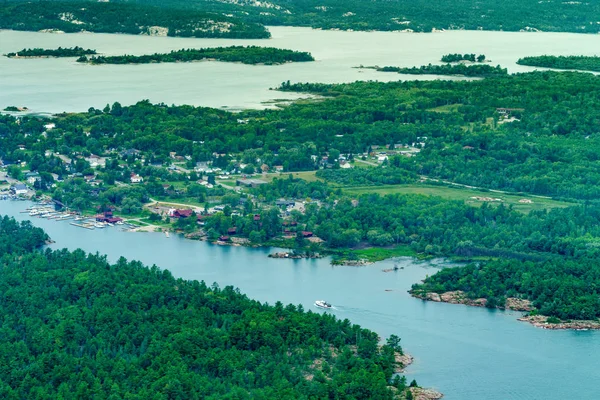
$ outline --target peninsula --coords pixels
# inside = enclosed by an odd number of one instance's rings
[[[521,65],[559,69],[568,69],[588,71],[600,71],[600,57],[596,56],[556,56],[544,55],[542,56],[526,57],[518,59],[517,64]]]

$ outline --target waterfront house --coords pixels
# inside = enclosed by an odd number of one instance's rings
[[[14,184],[16,185],[11,186],[10,191],[15,195],[22,195],[27,194],[27,192],[28,190],[26,185],[21,183]]]

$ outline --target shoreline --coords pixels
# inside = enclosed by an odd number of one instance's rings
[[[600,330],[600,320],[568,320],[564,321],[556,318],[556,322],[552,320],[554,317],[547,316],[546,315],[524,315],[516,319],[522,322],[526,322],[538,328],[553,330]],[[440,294],[435,292],[426,292],[422,294],[410,290],[409,292],[412,297],[420,299],[424,301],[440,302],[452,304],[458,304],[475,307],[487,307],[487,299],[483,298],[471,299],[466,296],[465,292],[459,290],[446,292]],[[530,312],[534,311],[531,301],[525,299],[513,298],[507,298],[504,307],[498,306],[492,308],[497,309],[524,312]]]

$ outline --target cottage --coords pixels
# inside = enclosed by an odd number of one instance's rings
[[[139,176],[138,174],[132,173],[130,179],[132,184],[133,183],[139,183],[143,182],[143,177]]]
[[[227,232],[229,236],[230,235],[235,235],[237,232],[237,227],[233,227],[229,228]]]
[[[10,191],[15,195],[22,195],[27,194],[27,192],[28,190],[26,185],[21,183],[14,184],[16,185],[11,186]]]
[[[226,235],[222,235],[219,237],[219,241],[227,242],[230,241],[230,237]]]
[[[309,238],[313,236],[313,232],[309,231],[302,231],[302,236],[305,238]]]
[[[93,154],[88,157],[84,159],[90,164],[91,168],[104,167],[106,163],[106,159]]]
[[[35,172],[30,172],[25,175],[27,182],[31,185],[32,185],[37,181],[41,180],[39,173]]]

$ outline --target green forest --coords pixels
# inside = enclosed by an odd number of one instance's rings
[[[300,62],[315,61],[310,53],[269,47],[251,46],[230,46],[228,47],[202,48],[200,49],[182,49],[168,53],[137,56],[130,55],[116,56],[95,56],[89,58],[85,56],[80,57],[76,62],[88,63],[96,65],[101,64],[137,64],[179,62],[188,62],[208,59],[225,62],[240,62],[246,64],[255,64],[276,65],[291,62]]]
[[[76,0],[71,2],[54,2],[26,3],[19,1],[17,6],[10,2],[4,4],[0,13],[1,28],[21,29],[25,30],[58,29],[65,31],[77,31],[82,30],[109,32],[140,33],[140,26],[168,26],[170,35],[175,36],[222,37],[248,37],[257,38],[268,37],[264,25],[304,26],[325,29],[429,32],[436,30],[553,31],[560,32],[598,33],[600,29],[595,16],[600,13],[600,5],[595,2],[548,2],[512,0],[502,2],[483,0],[474,4],[470,1],[460,1],[390,0],[386,1],[338,0],[275,0],[248,5],[244,2],[209,0],[198,2],[179,0],[134,0],[130,2],[96,3]],[[206,22],[208,14],[213,21],[230,22],[236,25],[232,31],[225,33],[208,29],[196,30],[192,21],[197,17]],[[59,13],[71,13],[87,25],[77,25],[57,18]],[[131,24],[122,18],[119,11],[134,17]],[[152,11],[145,15],[138,6]],[[89,11],[82,12],[82,7]]]
[[[450,63],[464,61],[478,62],[482,62],[486,60],[486,56],[482,54],[478,55],[466,53],[465,54],[453,53],[454,54],[449,54],[442,56],[441,61],[446,63]]]
[[[184,37],[213,38],[251,38],[256,39],[269,38],[270,34],[264,26],[216,13],[197,10],[182,9],[178,7],[173,8],[151,7],[139,4],[111,2],[71,1],[37,1],[31,2],[10,1],[0,3],[0,29],[7,29],[31,31],[56,30],[69,33],[86,31],[98,33],[109,33],[144,34],[148,35],[157,34]]]
[[[377,71],[384,72],[396,72],[401,74],[420,75],[426,74],[441,75],[460,75],[468,77],[488,77],[496,75],[507,75],[507,70],[499,66],[493,67],[489,65],[472,65],[458,64],[454,65],[450,64],[438,65],[427,64],[429,65],[417,67],[398,67],[388,66],[375,68]]]
[[[393,375],[398,366],[394,356],[402,353],[399,337],[393,335],[382,345],[377,334],[330,315],[305,311],[301,305],[265,304],[252,300],[233,288],[174,278],[169,271],[122,259],[111,265],[103,256],[76,251],[40,249],[46,238],[45,232],[27,222],[19,223],[5,217],[0,219],[0,292],[0,315],[3,321],[0,361],[0,397],[8,400],[28,398],[45,399],[117,399],[258,399],[291,398],[403,399],[407,387],[405,378]]]
[[[97,54],[95,50],[89,49],[84,49],[78,46],[71,48],[65,48],[59,47],[56,49],[29,48],[16,52],[7,53],[6,56],[9,57],[79,57],[81,56]]]
[[[520,58],[516,64],[538,67],[561,69],[570,69],[590,71],[600,71],[600,57],[596,56],[554,56],[545,55],[541,56],[536,56]]]

